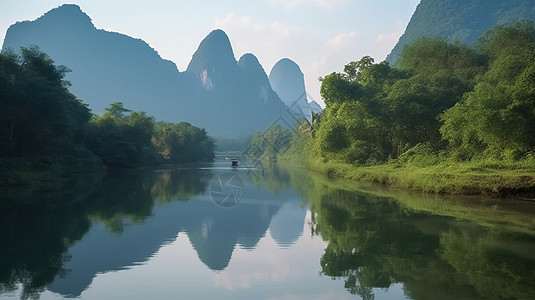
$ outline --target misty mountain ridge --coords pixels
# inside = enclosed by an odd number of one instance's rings
[[[288,58],[283,58],[276,63],[269,74],[269,80],[271,85],[280,97],[283,102],[289,107],[291,112],[300,118],[306,118],[310,123],[312,120],[312,113],[318,113],[322,109],[315,101],[308,102],[304,79],[304,75],[299,67],[295,62]]]
[[[470,45],[476,42],[485,31],[496,25],[511,25],[522,19],[526,19],[535,21],[535,2],[532,0],[472,0],[468,1],[462,0],[422,0],[417,7],[404,33],[385,60],[395,65],[404,46],[409,44],[422,36],[432,37],[437,36],[445,37],[447,41],[451,42],[458,41],[464,44]]]
[[[161,58],[158,53],[145,42],[122,34],[96,29],[91,20],[77,5],[67,4],[51,10],[34,21],[18,22],[8,28],[2,50],[12,49],[18,52],[21,46],[28,47],[35,44],[59,65],[65,65],[73,71],[67,74],[67,78],[72,84],[70,91],[86,103],[94,113],[100,114],[113,102],[122,101],[126,108],[136,111],[143,111],[159,120],[171,122],[189,122],[193,125],[206,128],[209,134],[215,136],[235,136],[265,131],[277,118],[294,119],[287,107],[272,88],[266,73],[254,54],[245,54],[237,62],[228,36],[221,30],[214,30],[203,39],[185,71],[180,72],[174,63]]]
[[[8,47],[16,51],[22,46],[37,45],[54,60],[56,64],[67,65],[72,71],[67,76],[68,80],[72,82],[71,92],[90,105],[91,109],[97,113],[102,113],[109,104],[116,101],[122,101],[132,108],[147,111],[149,108],[145,100],[135,96],[143,94],[145,90],[149,90],[159,97],[170,97],[172,93],[165,91],[177,85],[177,79],[180,75],[174,63],[162,59],[157,52],[140,39],[134,39],[125,35],[96,29],[91,22],[90,18],[75,5],[64,5],[46,13],[35,21],[24,21],[11,26],[7,31],[2,50],[6,51]],[[155,80],[146,80],[150,76]]]

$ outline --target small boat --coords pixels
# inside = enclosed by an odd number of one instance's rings
[[[235,168],[236,167],[238,167],[238,160],[236,159],[232,159],[231,162],[231,166]]]

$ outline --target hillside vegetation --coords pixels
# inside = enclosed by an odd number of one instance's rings
[[[422,0],[416,9],[403,35],[401,36],[399,41],[388,56],[386,60],[392,64],[397,66],[402,49],[407,45],[412,43],[420,37],[432,37],[439,36],[444,38],[449,42],[453,42],[457,41],[466,44],[471,45],[476,42],[481,35],[487,30],[495,25],[510,26],[519,21],[525,19],[535,21],[535,7],[532,0],[472,0],[468,1],[460,0]]]
[[[56,66],[50,58],[36,47],[31,48],[21,48],[21,55],[10,52],[0,53],[0,141],[0,185],[11,185],[26,184],[52,176],[50,171],[81,171],[98,169],[105,166],[129,168],[150,166],[159,163],[174,163],[190,161],[209,160],[213,158],[214,143],[204,130],[187,123],[176,124],[156,121],[144,112],[133,112],[126,108],[119,102],[111,104],[102,115],[92,115],[86,104],[68,91],[69,83],[63,79],[69,70],[64,66]]]
[[[275,147],[279,155],[306,161],[309,166],[333,176],[378,182],[408,188],[443,193],[488,194],[533,193],[535,184],[535,29],[532,21],[521,21],[510,27],[497,26],[483,35],[474,48],[458,43],[449,43],[442,38],[422,38],[406,47],[402,53],[399,67],[394,68],[387,62],[376,63],[370,56],[346,65],[343,72],[330,74],[322,78],[321,94],[326,104],[326,109],[314,118],[312,123],[305,122],[295,127],[293,133],[286,132],[279,135],[283,141],[291,135],[291,146]],[[270,156],[274,147],[264,147]],[[278,140],[267,136],[263,141]]]

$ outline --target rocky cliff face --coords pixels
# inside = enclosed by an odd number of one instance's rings
[[[221,30],[214,30],[201,42],[184,74],[189,77],[195,90],[193,98],[196,104],[192,106],[193,114],[206,120],[205,123],[212,123],[214,128],[224,127],[227,131],[222,133],[226,135],[237,135],[254,132],[261,132],[267,129],[278,116],[285,114],[287,108],[270,86],[266,73],[255,56],[251,54],[244,54],[237,63],[228,36]]]
[[[535,21],[535,6],[533,0],[472,0],[468,1],[460,0],[422,0],[418,6],[409,23],[404,34],[388,56],[386,60],[391,63],[395,64],[404,46],[423,36],[440,36],[444,37],[449,41],[459,41],[466,44],[473,44],[487,30],[498,24],[510,25],[521,19],[527,19]]]
[[[224,87],[226,82],[229,78],[228,74],[236,74],[238,70],[237,64],[228,36],[221,30],[214,30],[201,42],[197,50],[194,54],[187,68],[186,72],[190,73],[199,80],[206,91],[216,90],[216,81],[220,83],[217,88]]]

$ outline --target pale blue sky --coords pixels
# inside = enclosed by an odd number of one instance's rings
[[[34,20],[49,10],[65,3],[78,4],[85,13],[89,15],[97,28],[122,33],[145,41],[163,57],[176,63],[180,71],[184,71],[200,42],[212,29],[222,28],[230,38],[236,58],[248,52],[255,54],[268,75],[272,67],[279,59],[287,57],[299,64],[304,74],[307,90],[313,99],[320,102],[318,77],[342,70],[345,64],[367,55],[374,57],[377,62],[384,60],[403,32],[420,0],[235,0],[231,1],[211,0],[194,1],[170,0],[149,1],[145,0],[72,0],[68,2],[57,0],[0,0],[0,39],[2,43],[8,26],[18,21]]]

